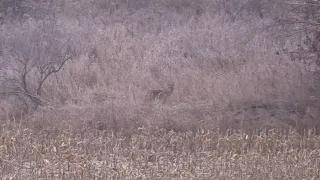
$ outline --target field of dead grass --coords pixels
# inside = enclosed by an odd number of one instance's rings
[[[282,179],[320,179],[320,137],[309,132],[301,135],[292,130],[285,132],[273,130],[265,130],[249,135],[238,131],[221,133],[217,131],[210,131],[200,130],[181,133],[162,129],[139,128],[129,134],[120,130],[116,132],[109,130],[102,131],[86,128],[76,130],[52,128],[36,132],[21,125],[7,123],[1,126],[0,133],[0,175],[2,179],[14,179],[18,180],[41,179],[151,179],[233,179],[237,180],[244,179]]]
[[[319,67],[292,56],[302,42],[303,34],[289,35],[296,27],[286,28],[275,25],[279,18],[290,15],[283,4],[264,4],[234,0],[198,0],[126,1],[100,0],[92,1],[80,0],[75,3],[61,3],[65,1],[38,2],[29,0],[30,13],[19,20],[14,20],[9,14],[4,18],[0,17],[0,79],[0,172],[0,179],[10,180],[49,179],[186,179],[269,179],[320,179],[320,111],[320,72]],[[69,46],[74,50],[74,57],[69,60],[60,71],[47,78],[42,87],[41,105],[34,111],[28,104],[29,93],[21,91],[21,87],[34,91],[45,65],[52,61],[61,60]],[[161,90],[171,81],[175,83],[174,90],[166,103],[144,102],[145,97],[151,90]],[[23,72],[30,72],[27,77]],[[14,92],[11,97],[7,92]]]

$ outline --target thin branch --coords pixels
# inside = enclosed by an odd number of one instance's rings
[[[39,82],[39,85],[37,89],[37,95],[40,95],[41,93],[41,89],[44,82],[52,73],[56,73],[60,71],[66,62],[71,59],[71,55],[70,57],[68,57],[62,61],[62,63],[57,67],[59,68],[55,69],[54,66],[50,66],[50,68],[48,72],[47,73],[46,75],[44,72],[41,76],[44,74],[45,74]]]
[[[9,91],[5,92],[0,92],[0,95],[6,96],[11,95],[21,95],[21,94],[29,96],[31,98],[37,99],[39,101],[44,102],[44,100],[43,100],[38,96],[36,96],[32,94],[22,91]]]

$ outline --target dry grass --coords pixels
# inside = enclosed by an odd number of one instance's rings
[[[238,11],[242,6],[238,0],[212,0],[193,1],[189,0],[131,1],[96,0],[92,2],[82,0],[77,3],[37,4],[29,5],[35,8],[25,20],[17,21],[6,19],[0,28],[0,69],[1,91],[12,86],[7,80],[18,78],[20,58],[45,60],[49,57],[61,57],[61,54],[49,54],[54,48],[39,54],[39,44],[33,41],[35,37],[46,44],[49,34],[54,40],[62,35],[69,37],[68,42],[64,38],[55,45],[69,45],[76,49],[76,56],[65,64],[62,70],[49,77],[43,85],[42,98],[44,103],[32,115],[28,114],[28,107],[19,96],[0,97],[0,177],[4,179],[210,179],[320,179],[319,137],[320,131],[320,76],[319,69],[311,64],[296,61],[280,50],[285,48],[293,52],[301,42],[299,34],[289,39],[281,34],[287,29],[267,28],[275,23],[285,9],[271,7],[265,17],[258,17],[256,13],[250,10],[235,14],[229,12]],[[166,103],[144,103],[145,95],[153,89],[163,90],[153,92],[168,96]],[[30,73],[27,79],[29,88],[33,90],[38,79],[37,73]],[[173,91],[163,89],[169,81],[175,82]],[[15,57],[11,54],[16,45],[21,48]],[[315,134],[305,134],[306,129],[315,129]],[[242,130],[241,132],[231,132],[227,129]],[[42,13],[46,9],[54,14]],[[258,133],[256,129],[269,129]],[[34,54],[29,52],[28,47],[34,50]]]
[[[169,83],[167,89],[163,89],[151,90],[149,91],[146,97],[146,100],[150,102],[154,101],[158,101],[164,103],[162,104],[166,103],[167,99],[172,93],[174,89],[174,83]]]
[[[115,122],[121,127],[130,126],[136,124],[149,126],[169,124],[178,130],[183,126],[205,126],[210,128],[239,129],[246,127],[250,129],[290,125],[297,126],[298,122],[304,126],[309,127],[320,126],[318,119],[320,103],[311,103],[312,98],[319,102],[319,73],[307,65],[292,61],[285,53],[275,53],[289,44],[293,46],[290,50],[294,50],[299,41],[285,38],[275,38],[273,34],[281,35],[283,31],[278,28],[264,28],[268,25],[273,25],[273,16],[262,18],[249,14],[240,16],[234,21],[227,12],[231,9],[238,9],[239,2],[234,4],[218,0],[214,1],[203,0],[198,2],[177,0],[173,1],[163,0],[143,5],[137,2],[120,3],[117,8],[117,3],[96,0],[93,4],[82,1],[72,8],[66,2],[64,7],[66,11],[59,16],[52,16],[52,21],[48,19],[36,20],[31,17],[19,23],[6,22],[1,26],[0,33],[2,55],[0,61],[6,62],[8,68],[2,68],[0,73],[5,74],[7,79],[17,79],[16,70],[21,58],[30,51],[26,47],[39,51],[37,43],[30,43],[41,34],[49,34],[52,39],[63,35],[69,37],[68,44],[63,37],[55,46],[70,45],[76,49],[76,56],[65,64],[61,71],[49,77],[43,86],[42,93],[43,107],[35,112],[34,118],[40,122],[44,121],[48,122],[71,121],[75,124],[83,121],[104,124],[103,126],[116,126]],[[1,112],[0,119],[15,118],[21,120],[28,110],[22,99],[14,96],[0,101]],[[169,81],[175,82],[174,90],[162,107],[157,103],[143,103],[147,92],[153,89],[163,89]],[[28,88],[33,89],[38,80],[37,73],[30,73],[28,77]],[[32,53],[28,59],[33,59],[35,55],[44,60],[57,54],[37,54]],[[20,49],[16,58],[12,58],[11,50],[16,49],[15,45],[19,45]],[[13,86],[4,80],[1,85],[5,88]],[[38,41],[48,42],[46,35]],[[250,108],[255,106],[272,108]],[[48,23],[48,28],[42,27]],[[113,6],[106,6],[109,2]],[[282,107],[284,101],[287,105]],[[58,52],[57,57],[62,56]]]
[[[130,135],[121,131],[114,133],[110,131],[100,131],[88,128],[79,129],[75,131],[68,129],[61,130],[54,128],[44,130],[37,132],[16,124],[6,124],[1,126],[0,135],[0,176],[4,179],[26,180],[31,179],[163,179],[277,179],[320,179],[320,137],[309,133],[301,136],[293,130],[283,133],[273,130],[267,130],[249,135],[239,132],[228,132],[223,134],[215,131],[208,131],[200,130],[192,132],[178,133],[161,129],[155,129],[141,128],[137,129]]]

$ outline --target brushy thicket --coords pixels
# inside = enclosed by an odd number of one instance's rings
[[[257,128],[287,128],[291,126],[297,127],[299,131],[305,128],[318,128],[318,98],[319,80],[317,68],[314,64],[295,60],[293,52],[301,46],[304,33],[295,30],[300,28],[295,24],[276,24],[281,19],[289,18],[288,7],[284,4],[268,1],[247,2],[227,1],[180,1],[116,1],[80,1],[76,3],[66,3],[62,1],[36,3],[30,0],[3,10],[0,35],[1,39],[1,79],[4,98],[1,104],[2,119],[13,119],[26,122],[32,120],[37,128],[47,124],[51,126],[59,123],[86,124],[100,129],[111,128],[129,128],[143,126],[158,126],[179,131],[194,129],[201,127],[226,129],[231,128],[251,131]],[[168,82],[175,82],[175,88],[167,103],[163,104],[144,102],[148,90],[164,88]],[[51,74],[45,79],[47,73],[57,68],[60,61],[71,56],[59,72]],[[3,5],[11,6],[10,1],[3,1]],[[41,93],[36,90],[41,88]]]
[[[318,65],[320,55],[314,42],[320,39],[320,33],[313,25],[319,23],[318,19],[311,18],[320,14],[312,5],[308,12],[302,4],[286,3],[270,0],[156,0],[89,0],[70,1],[0,0],[0,178],[5,179],[241,179],[320,179],[319,122],[319,100],[320,79]],[[165,103],[146,101],[146,97],[151,90],[165,89],[169,83],[174,83],[174,90]],[[311,4],[316,1],[297,0]],[[306,21],[296,21],[304,16]]]

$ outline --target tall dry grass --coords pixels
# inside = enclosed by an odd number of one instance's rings
[[[274,6],[273,2],[255,1],[245,2],[233,0],[207,0],[115,1],[111,0],[79,1],[75,3],[63,3],[64,1],[39,2],[29,0],[24,3],[28,15],[15,16],[6,12],[1,14],[6,6],[0,6],[0,93],[13,86],[6,80],[19,79],[19,61],[30,58],[40,59],[46,62],[47,58],[52,58],[56,49],[36,49],[41,44],[55,43],[53,47],[73,47],[77,55],[67,62],[61,71],[52,75],[46,80],[42,90],[42,105],[33,114],[28,114],[28,105],[23,103],[23,96],[1,96],[0,107],[0,175],[1,179],[319,179],[319,107],[319,74],[316,66],[297,61],[281,49],[293,51],[301,41],[302,33],[287,38],[288,30],[274,24],[276,19],[288,16],[285,4]],[[169,81],[175,83],[174,90],[165,103],[147,103],[143,100],[150,90],[164,88]],[[29,88],[34,89],[40,75],[33,71],[27,77]],[[18,54],[11,54],[19,49]]]
[[[274,24],[273,14],[262,18],[253,12],[240,14],[235,18],[231,12],[242,5],[231,0],[226,3],[203,1],[196,3],[189,1],[159,1],[155,3],[125,3],[119,4],[110,2],[113,6],[107,7],[104,2],[97,1],[94,3],[80,2],[71,9],[66,5],[62,7],[61,14],[43,20],[31,17],[20,23],[7,21],[1,27],[1,38],[5,39],[2,44],[5,59],[10,59],[10,42],[43,31],[49,29],[52,34],[68,34],[71,40],[69,43],[77,49],[77,56],[66,64],[63,70],[48,79],[43,90],[45,105],[28,118],[45,125],[58,122],[94,125],[103,129],[108,126],[117,127],[134,127],[142,125],[152,126],[156,125],[176,130],[186,130],[203,126],[211,129],[218,128],[253,129],[261,127],[286,127],[291,126],[318,127],[318,77],[313,68],[300,62],[294,62],[285,54],[275,54],[284,46],[299,44],[298,38],[289,41],[283,38],[274,38],[273,34],[282,33],[281,28],[264,28]],[[165,105],[142,103],[148,90],[164,87],[169,80],[175,82],[175,89]],[[7,99],[3,104],[3,119],[11,118],[22,119],[20,109],[13,113],[16,106],[6,106],[12,102]],[[30,75],[30,82],[36,82],[36,76]],[[275,14],[280,12],[274,10]]]
[[[53,128],[47,129],[37,132],[16,124],[2,124],[0,131],[0,174],[3,179],[27,180],[32,179],[238,179],[319,179],[320,158],[319,149],[319,137],[309,132],[302,136],[292,129],[285,134],[275,130],[263,130],[250,135],[240,132],[232,132],[220,133],[216,131],[197,130],[193,132],[179,133],[156,128],[152,130],[141,128],[129,135],[124,131],[115,132],[109,131],[101,131],[86,127],[73,131],[67,128],[63,131]]]

